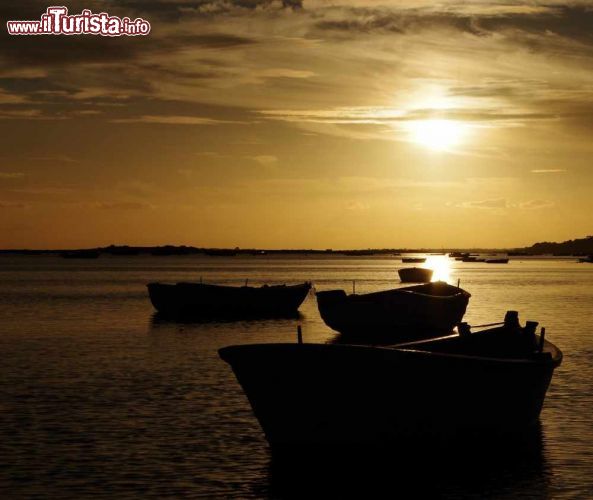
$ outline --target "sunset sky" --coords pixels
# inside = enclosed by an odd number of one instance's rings
[[[0,6],[2,23],[0,39],[0,248],[62,248],[122,244],[138,245],[177,244],[216,247],[319,248],[412,247],[504,247],[529,245],[539,240],[563,240],[592,234],[593,194],[593,11],[586,2],[394,1],[121,0],[63,2],[73,14],[84,9],[147,19],[153,27],[148,37],[46,36],[8,36],[5,20],[38,18],[52,2],[22,1]]]

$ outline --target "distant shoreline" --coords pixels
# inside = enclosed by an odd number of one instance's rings
[[[474,253],[505,254],[512,256],[550,255],[563,256],[575,256],[590,255],[593,251],[593,244],[591,250],[583,249],[573,252],[556,247],[564,244],[539,244],[524,248],[470,248],[458,247],[436,248],[398,248],[364,249],[271,249],[247,248],[210,248],[179,245],[143,246],[112,245],[105,247],[70,249],[0,249],[0,254],[25,255],[42,255],[55,254],[67,257],[87,256],[91,258],[101,255],[126,256],[146,255],[159,256],[190,255],[206,255],[214,257],[229,257],[243,255],[261,256],[269,255],[343,255],[352,257],[373,256],[384,256],[414,253],[441,255],[456,252]],[[546,248],[551,245],[557,248]]]

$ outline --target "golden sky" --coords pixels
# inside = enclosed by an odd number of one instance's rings
[[[408,1],[121,0],[64,2],[74,14],[84,9],[147,19],[153,27],[149,37],[43,36],[8,37],[4,21],[0,38],[0,248],[60,248],[123,244],[137,245],[180,244],[214,247],[323,248],[414,247],[519,247],[543,240],[562,240],[592,234],[593,190],[590,160],[593,150],[593,11],[588,2],[503,1]],[[39,19],[48,2],[23,1],[0,6],[0,19]]]

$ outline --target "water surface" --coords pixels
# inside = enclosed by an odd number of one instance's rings
[[[120,498],[213,497],[268,498],[396,494],[404,491],[454,497],[574,498],[593,495],[593,396],[590,383],[593,379],[593,266],[568,259],[521,259],[506,265],[455,262],[443,257],[431,257],[438,276],[473,293],[465,320],[477,324],[500,321],[508,309],[520,310],[522,320],[535,320],[547,328],[547,337],[564,350],[565,360],[556,373],[541,417],[541,432],[524,454],[509,449],[508,455],[464,457],[462,452],[451,450],[450,466],[444,474],[439,466],[422,471],[422,481],[396,457],[363,457],[345,469],[330,462],[282,465],[271,459],[261,430],[229,367],[217,357],[217,349],[228,344],[295,341],[297,319],[179,324],[156,319],[144,288],[148,281],[199,280],[224,284],[296,283],[311,279],[319,290],[342,288],[351,291],[354,279],[359,293],[399,286],[395,270],[402,264],[397,257],[297,257],[241,256],[230,258],[197,256],[177,257],[101,257],[96,260],[65,260],[55,256],[1,256],[0,261],[0,473],[0,494],[5,498]],[[326,342],[334,337],[318,315],[314,296],[308,297],[300,310],[305,342]]]

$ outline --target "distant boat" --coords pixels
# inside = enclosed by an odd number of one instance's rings
[[[65,259],[96,259],[100,256],[100,252],[93,250],[75,250],[73,251],[67,251],[60,253],[60,256]]]
[[[424,263],[426,260],[426,258],[410,257],[402,257],[402,263]]]
[[[583,258],[579,258],[579,262],[582,263],[593,263],[593,255],[590,255],[590,256]]]
[[[469,253],[463,252],[451,252],[450,254],[449,252],[449,257],[458,259],[469,256]]]
[[[191,317],[236,318],[266,316],[278,316],[295,314],[311,288],[311,283],[306,282],[298,285],[287,286],[279,285],[255,287],[247,286],[238,287],[196,283],[181,282],[176,284],[152,283],[147,284],[150,299],[156,310],[165,315],[184,317]]]
[[[508,258],[497,258],[495,259],[486,259],[485,262],[489,264],[508,264],[509,260]]]
[[[325,291],[316,293],[319,312],[325,323],[331,328],[352,339],[369,339],[373,337],[389,339],[391,343],[439,336],[450,332],[462,319],[471,295],[463,289],[440,282],[424,284],[359,295],[355,294],[348,295],[342,290]]]
[[[461,258],[461,261],[464,262],[483,262],[486,260],[484,259],[479,259],[478,257],[474,256],[469,256],[469,255]]]
[[[333,344],[251,344],[230,346],[219,350],[220,357],[230,364],[253,409],[273,452],[312,451],[346,445],[392,446],[395,454],[405,442],[425,442],[436,446],[444,442],[456,443],[460,438],[494,438],[527,430],[537,423],[554,370],[561,363],[562,353],[557,347],[535,334],[536,323],[529,323],[524,329],[510,322],[500,327],[469,333],[469,328],[463,330],[465,335],[453,335],[432,340],[385,347]]]
[[[427,283],[431,281],[433,273],[433,270],[425,268],[412,267],[410,268],[403,268],[398,270],[399,277],[402,282],[413,283]]]

